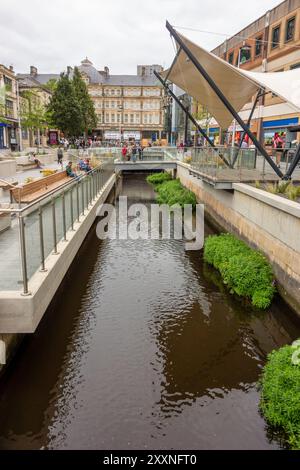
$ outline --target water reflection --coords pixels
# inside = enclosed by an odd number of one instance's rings
[[[50,308],[37,333],[27,339],[0,386],[0,448],[78,448],[91,449],[146,448],[271,448],[279,445],[270,441],[264,422],[258,412],[258,396],[256,385],[267,352],[294,339],[300,330],[289,317],[285,306],[279,301],[266,313],[258,312],[236,300],[224,288],[213,271],[203,264],[201,252],[184,252],[183,242],[170,240],[98,241],[93,230],[86,241],[60,294]],[[122,190],[134,200],[151,200],[153,193],[142,177],[138,182],[127,176]]]

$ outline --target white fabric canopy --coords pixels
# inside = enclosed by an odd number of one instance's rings
[[[178,33],[182,40],[204,68],[238,113],[246,103],[250,102],[252,97],[257,93],[259,89],[264,88],[275,93],[294,106],[296,111],[300,110],[300,69],[296,69],[288,72],[268,73],[249,72],[237,68],[195,44],[184,36]],[[233,117],[204,78],[184,52],[181,50],[176,59],[171,69],[164,71],[161,75],[174,83],[208,109],[209,113],[214,117],[222,128],[228,128],[233,119]]]

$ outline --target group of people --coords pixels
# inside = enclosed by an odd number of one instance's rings
[[[122,159],[125,161],[131,161],[135,162],[138,158],[138,160],[142,160],[143,158],[143,149],[140,144],[133,143],[132,145],[128,144],[124,144],[122,148]]]
[[[77,168],[79,171],[83,171],[87,173],[92,170],[92,167],[88,158],[84,159],[79,159],[78,166],[77,164]],[[70,161],[69,161],[65,168],[67,176],[72,177],[76,177],[77,175],[77,173],[74,167],[73,168],[73,163]]]

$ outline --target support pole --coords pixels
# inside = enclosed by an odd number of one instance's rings
[[[185,121],[184,138],[184,145],[186,148],[187,144],[188,130],[188,106],[186,109],[185,117]]]
[[[167,92],[175,101],[179,106],[185,113],[189,118],[191,121],[199,131],[201,135],[205,138],[211,147],[215,147],[213,143],[210,139],[206,133],[200,126],[194,118],[185,107],[178,98],[169,87],[156,71],[154,71],[154,74],[160,82],[164,87]]]
[[[171,25],[167,20],[166,27],[170,33],[200,73],[210,86],[227,109],[249,137],[252,141],[255,146],[261,154],[268,162],[275,172],[280,178],[283,178],[283,174],[277,166],[270,157],[264,148],[257,139],[244,122],[228,100],[219,88],[211,77],[204,68],[199,62],[192,52],[191,52],[175,29]]]
[[[291,179],[293,173],[297,166],[300,161],[300,143],[297,148],[293,159],[286,173],[283,178],[284,180],[288,180]]]

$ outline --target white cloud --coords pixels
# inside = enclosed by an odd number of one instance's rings
[[[277,4],[279,0],[251,0],[245,9],[239,0],[160,0],[53,0],[49,1],[31,0],[10,0],[1,4],[0,9],[0,63],[7,65],[13,64],[17,72],[27,72],[30,65],[36,65],[40,72],[59,72],[69,65],[79,64],[83,57],[88,56],[99,70],[108,65],[112,73],[135,73],[137,63],[159,63],[165,66],[170,64],[174,52],[168,31],[164,28],[166,18],[173,25],[195,28],[215,32],[233,34]],[[210,49],[222,42],[225,37],[182,30],[188,37]]]

